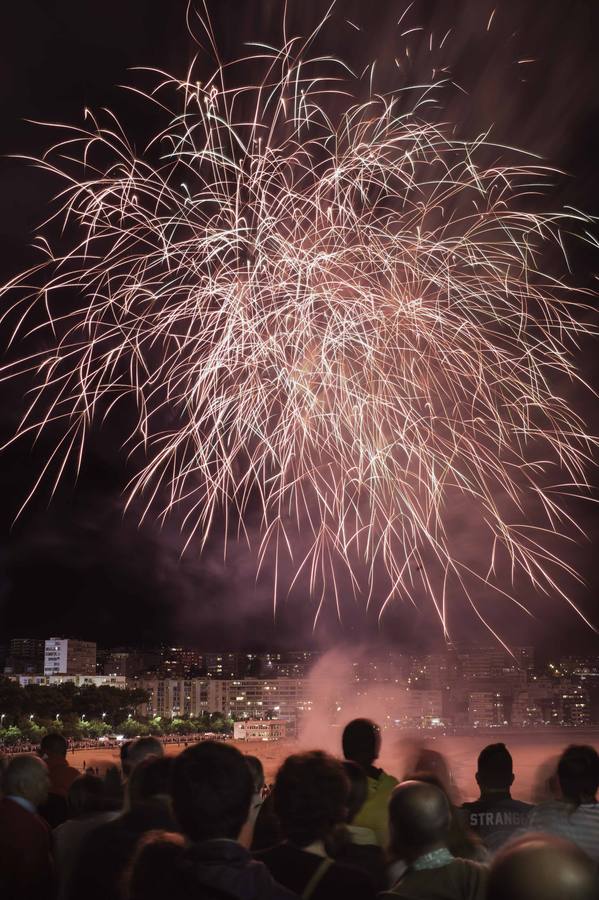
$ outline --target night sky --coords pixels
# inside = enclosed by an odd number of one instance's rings
[[[403,648],[424,649],[440,641],[439,628],[428,611],[398,605],[390,610],[379,632],[375,610],[366,613],[362,602],[347,599],[340,624],[331,608],[312,634],[314,604],[302,594],[282,603],[273,619],[270,571],[255,583],[252,559],[234,547],[225,565],[219,535],[213,536],[201,558],[192,547],[183,558],[176,519],[161,528],[149,519],[140,527],[134,511],[125,516],[123,489],[134,470],[118,448],[127,432],[121,420],[93,430],[80,476],[67,475],[51,502],[48,489],[39,491],[17,521],[13,522],[56,438],[51,428],[34,447],[23,440],[0,455],[0,639],[61,634],[114,643],[178,640],[210,647],[327,646],[338,641],[384,640]],[[521,0],[499,4],[490,29],[485,30],[495,3],[490,0],[433,0],[415,4],[399,30],[395,26],[407,3],[338,1],[338,13],[321,38],[319,49],[346,57],[356,69],[379,57],[381,78],[392,77],[386,65],[407,43],[400,31],[423,25],[423,31],[410,36],[414,82],[430,80],[429,33],[441,36],[451,27],[443,60],[462,89],[450,88],[442,118],[456,126],[456,135],[472,138],[493,125],[493,139],[541,154],[566,174],[555,178],[551,206],[569,204],[599,215],[598,53],[599,15],[593,2]],[[185,27],[186,0],[108,0],[95,4],[71,0],[20,0],[3,11],[0,39],[0,97],[3,117],[0,135],[0,283],[38,260],[30,242],[57,184],[30,164],[10,154],[39,155],[53,138],[43,129],[24,120],[80,123],[84,108],[108,107],[117,112],[140,147],[154,127],[152,108],[118,85],[137,83],[133,66],[154,66],[182,77],[196,49]],[[533,597],[523,584],[521,597],[536,613],[531,620],[501,609],[494,620],[509,640],[530,641],[549,649],[599,649],[597,640],[562,603]],[[209,6],[224,58],[240,53],[244,40],[279,40],[281,0],[216,0]],[[586,584],[573,588],[574,598],[599,627],[597,557],[598,522],[591,503],[572,501],[569,511],[585,529],[590,539],[570,553]],[[0,427],[5,441],[13,435],[30,386],[24,381],[0,385]],[[290,1],[289,31],[305,31],[315,25],[328,3]],[[581,247],[573,250],[574,285],[595,287],[599,256]],[[481,639],[481,633],[455,597],[455,637]],[[582,375],[597,386],[597,346],[582,346],[579,359]],[[568,395],[596,433],[599,425],[595,400],[580,393]],[[348,19],[364,28],[358,40]],[[376,8],[376,18],[370,22],[365,11]]]

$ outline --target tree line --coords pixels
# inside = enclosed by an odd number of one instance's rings
[[[87,685],[77,686],[71,682],[58,685],[28,685],[24,687],[6,678],[0,678],[0,744],[9,746],[22,742],[36,743],[49,731],[60,731],[66,737],[76,740],[95,739],[112,734],[123,734],[127,737],[148,734],[228,733],[232,731],[233,722],[220,713],[204,713],[198,717],[144,718],[137,716],[136,709],[149,700],[149,692],[142,689]]]

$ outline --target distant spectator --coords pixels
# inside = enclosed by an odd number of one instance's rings
[[[2,780],[4,772],[7,767],[9,762],[9,758],[4,753],[0,752],[0,799],[2,796]]]
[[[544,760],[537,768],[531,790],[531,800],[533,805],[537,805],[561,798],[561,793],[557,776],[557,768],[559,760],[559,755],[555,755]]]
[[[283,838],[280,823],[274,809],[274,805],[272,789],[269,789],[265,796],[263,796],[253,828],[251,847],[252,852],[258,852],[272,847],[281,842]]]
[[[190,877],[194,898],[228,896],[242,900],[290,900],[294,895],[275,882],[264,865],[252,859],[248,850],[240,844],[238,839],[249,816],[255,785],[249,768],[242,754],[233,746],[217,741],[204,741],[186,749],[174,760],[171,784],[174,811],[182,829],[190,842],[180,863],[176,878]]]
[[[172,758],[148,758],[137,764],[133,770],[127,786],[126,810],[114,820],[102,825],[87,835],[73,868],[70,881],[66,887],[66,896],[72,900],[121,900],[121,884],[124,872],[130,862],[135,846],[142,835],[153,830],[178,831],[170,806],[169,785]]]
[[[481,837],[491,853],[495,852],[520,829],[526,829],[533,807],[529,804],[511,798],[510,790],[514,781],[513,764],[511,755],[504,743],[495,743],[484,748],[479,755],[476,779],[480,789],[480,796],[479,800],[463,804],[465,819],[470,828]]]
[[[437,750],[432,749],[426,746],[418,746],[411,764],[410,772],[428,772],[430,776],[435,778],[435,784],[441,788],[449,799],[450,804],[455,802],[455,798],[456,788],[453,782],[448,762],[444,755]],[[402,780],[408,780],[407,774]]]
[[[380,753],[381,745],[381,736],[379,727],[373,721],[366,719],[354,719],[348,723],[343,732],[342,743],[344,757],[360,765],[367,775],[368,794],[365,803],[353,820],[354,825],[371,829],[376,835],[379,845],[386,846],[388,839],[388,804],[393,788],[399,783],[396,779],[373,765]]]
[[[38,814],[37,809],[46,801],[49,785],[49,778],[46,764],[37,757],[30,755],[18,755],[11,760],[3,774],[3,798],[0,802],[0,895],[3,900],[45,900],[53,895],[54,873],[51,857],[51,841],[49,826]]]
[[[599,756],[592,746],[572,745],[563,752],[558,764],[558,779],[563,799],[542,804],[535,808],[530,818],[529,830],[557,835],[573,842],[592,858],[595,862],[599,862],[599,807],[596,796],[599,785]]]
[[[84,775],[75,780],[70,787],[67,799],[69,816],[68,820],[54,829],[52,837],[54,857],[60,889],[58,897],[66,897],[66,887],[83,841],[90,832],[99,826],[117,817],[119,813],[107,810],[107,800],[103,783],[100,779],[93,775]]]
[[[62,734],[55,732],[50,732],[41,740],[39,754],[46,763],[50,780],[50,793],[60,795],[66,799],[69,788],[76,779],[80,777],[80,772],[68,764],[67,759],[68,743]]]
[[[67,794],[71,785],[80,775],[79,771],[68,764],[67,759],[68,744],[63,735],[56,732],[51,732],[44,737],[40,743],[39,754],[47,765],[50,783],[47,801],[40,808],[39,813],[48,823],[51,828],[55,828],[66,820],[68,812],[67,807]]]
[[[254,792],[261,795],[265,784],[264,769],[262,763],[258,757],[252,755],[246,754],[244,758],[251,772],[254,784]]]
[[[251,755],[244,755],[245,762],[251,773],[254,785],[254,792],[250,807],[250,813],[239,837],[240,843],[246,848],[251,849],[255,824],[264,801],[263,792],[265,783],[264,770],[261,762],[258,757]]]
[[[126,740],[121,743],[119,752],[123,781],[127,780],[130,774],[129,751],[133,743],[133,740]]]
[[[331,855],[339,862],[359,868],[367,873],[378,890],[382,890],[387,886],[385,857],[382,849],[378,844],[374,830],[354,824],[354,819],[366,800],[368,790],[367,777],[362,767],[354,762],[346,760],[342,764],[350,786],[347,804],[347,814],[346,823],[337,829],[330,844]]]
[[[596,900],[599,896],[599,883],[596,867],[585,853],[569,841],[545,835],[531,835],[519,839],[500,851],[494,861],[489,874],[487,900]]]
[[[124,794],[124,786],[121,779],[121,774],[116,765],[111,765],[106,768],[103,781],[104,783],[104,788],[108,806],[112,809],[120,810],[123,804]]]
[[[278,770],[273,791],[274,808],[280,822],[286,842],[255,855],[267,865],[275,879],[293,891],[305,897],[308,892],[312,900],[327,900],[338,897],[347,900],[368,900],[376,895],[373,881],[366,873],[334,861],[327,853],[326,842],[331,838],[336,827],[346,820],[349,795],[349,781],[340,762],[320,750],[289,756]]]
[[[465,820],[462,810],[454,806],[446,788],[447,782],[435,773],[425,772],[415,772],[411,778],[405,780],[416,780],[435,785],[444,792],[449,803],[451,816],[447,840],[447,847],[455,857],[474,860],[480,862],[489,862],[489,853],[481,838],[471,829]]]
[[[435,785],[417,781],[405,781],[394,790],[389,807],[391,840],[390,849],[395,857],[404,861],[407,867],[405,872],[391,891],[380,896],[399,897],[405,900],[485,900],[486,867],[480,863],[454,857],[447,846],[451,816],[449,803],[444,792]]]

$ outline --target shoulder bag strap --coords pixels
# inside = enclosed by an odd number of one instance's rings
[[[310,900],[319,883],[333,863],[333,859],[325,858],[320,864],[308,882],[301,895],[301,900]]]

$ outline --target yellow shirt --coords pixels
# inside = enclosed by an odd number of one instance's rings
[[[391,794],[394,788],[398,783],[397,779],[382,771],[378,779],[368,777],[368,795],[366,801],[352,822],[353,825],[369,828],[375,833],[378,844],[382,847],[387,846],[389,836],[388,823],[388,805]]]

